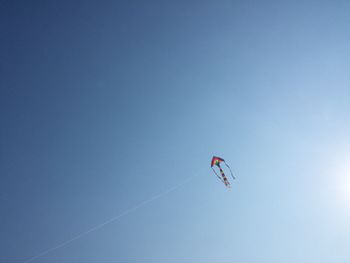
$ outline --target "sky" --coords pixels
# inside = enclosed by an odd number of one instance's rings
[[[33,263],[145,262],[239,263],[342,263],[349,262],[350,224],[350,1],[329,1],[28,1],[5,1],[0,4],[0,262],[22,263],[73,238],[159,194],[160,196],[101,228],[32,260]],[[216,179],[209,166],[212,155],[223,157],[238,174],[229,190]]]

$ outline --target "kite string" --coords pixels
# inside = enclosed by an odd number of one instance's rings
[[[65,241],[60,244],[43,251],[40,253],[24,261],[23,263],[28,263],[33,261],[34,260],[46,255],[71,243],[87,235],[92,232],[96,231],[113,222],[127,215],[151,202],[156,200],[174,191],[183,186],[193,179],[195,177],[199,175],[197,174],[196,174],[184,180],[183,182],[176,185],[154,196],[147,199],[132,207],[113,217],[109,219],[104,222],[97,225],[77,235],[76,236]]]
[[[236,174],[235,170],[233,173],[229,165],[224,161],[225,165],[227,166],[230,171],[231,175],[233,179],[236,179],[235,174],[236,176]]]

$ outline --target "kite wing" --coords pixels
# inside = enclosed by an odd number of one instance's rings
[[[224,159],[223,159],[219,157],[213,156],[211,163],[211,167],[215,166],[213,165],[220,166],[221,161],[222,162],[225,162]]]

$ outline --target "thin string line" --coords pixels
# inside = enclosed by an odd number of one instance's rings
[[[43,251],[40,253],[24,261],[23,263],[28,263],[34,261],[34,260],[44,256],[73,242],[93,232],[98,230],[111,223],[116,221],[121,218],[129,214],[151,202],[152,202],[172,192],[183,186],[191,180],[198,175],[194,175],[186,179],[181,183],[166,190],[148,199],[147,199],[115,216],[109,219],[104,222],[97,225],[79,234],[72,238],[67,240],[60,244]]]

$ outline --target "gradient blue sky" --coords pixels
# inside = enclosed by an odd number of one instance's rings
[[[33,261],[37,263],[143,262],[240,263],[347,263],[350,259],[350,32],[350,1],[0,1],[0,8],[0,249],[0,261],[8,263],[22,262],[73,237],[194,175],[198,175],[195,179],[176,191],[142,207],[125,217],[64,247]],[[224,157],[238,173],[238,178],[229,192],[212,174],[209,165],[213,154]]]

